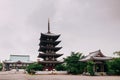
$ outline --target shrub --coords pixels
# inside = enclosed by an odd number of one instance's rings
[[[2,63],[0,63],[0,72],[2,69]]]
[[[58,71],[66,71],[66,67],[65,64],[60,64],[58,65],[54,68]]]
[[[35,71],[39,71],[43,70],[43,66],[42,65],[37,63],[32,63],[34,64],[30,64],[26,69],[26,71],[30,74],[35,74]]]
[[[110,75],[120,75],[120,58],[115,58],[107,63],[109,67],[108,72],[106,72]]]
[[[91,76],[94,76],[95,74],[94,69],[93,71],[94,63],[93,61],[89,61],[88,63],[87,61],[87,72],[89,72]]]
[[[72,52],[71,55],[64,59],[66,64],[67,72],[71,74],[82,74],[84,71],[85,65],[86,67],[85,63],[79,61],[82,57],[83,59],[82,53],[76,52],[78,53]]]

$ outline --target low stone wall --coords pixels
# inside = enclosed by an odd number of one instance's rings
[[[98,76],[106,76],[107,75],[106,72],[95,72],[95,75]]]
[[[56,74],[63,75],[67,74],[67,71],[36,71],[35,75],[36,74],[41,74],[45,75]]]
[[[95,72],[95,76],[106,76],[107,75],[106,72]],[[90,76],[90,73],[86,72],[84,72],[83,75],[85,75]]]

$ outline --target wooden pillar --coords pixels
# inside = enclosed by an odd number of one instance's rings
[[[104,72],[104,64],[102,64],[102,72]]]
[[[95,65],[97,64],[94,64],[93,67],[93,71],[96,72],[96,66]]]
[[[95,72],[97,72],[97,64],[95,64]]]
[[[10,67],[8,62],[6,66],[8,71],[10,70]]]
[[[104,64],[101,64],[100,67],[100,72],[104,72]]]

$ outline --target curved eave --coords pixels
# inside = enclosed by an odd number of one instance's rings
[[[62,47],[55,47],[51,48],[50,46],[50,48],[46,47],[40,47],[39,51],[46,52],[46,50],[51,50],[52,52],[52,50],[56,52],[60,50]]]
[[[44,64],[48,63],[51,64],[59,64],[64,62],[56,61],[39,61],[39,63]]]
[[[61,34],[56,35],[58,34],[50,33],[41,33],[41,36],[46,37],[59,37],[60,35]]]
[[[79,61],[86,62],[92,60],[99,61],[103,61],[112,60],[112,58],[110,57],[92,57],[88,59],[82,59]]]
[[[61,41],[57,41],[53,42],[54,41],[49,41],[41,40],[40,45],[39,43],[39,47],[41,45],[46,46],[47,44],[51,44],[55,46],[59,44]]]
[[[47,56],[51,56],[57,58],[63,55],[64,54],[51,54],[43,53],[39,53],[38,57],[45,58]]]
[[[40,40],[46,40],[48,38],[52,38],[53,40],[57,40],[59,38],[60,34],[58,35],[51,33],[41,33],[41,37]]]
[[[10,64],[11,62],[11,64],[15,63],[20,64],[30,64],[35,62],[25,62],[21,61],[23,62],[13,61],[3,61],[3,63]]]
[[[112,58],[110,57],[93,57],[93,60],[104,60],[102,61],[108,60],[112,60]]]

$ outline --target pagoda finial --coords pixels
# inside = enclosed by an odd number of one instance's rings
[[[48,17],[48,33],[50,33],[50,22]]]

